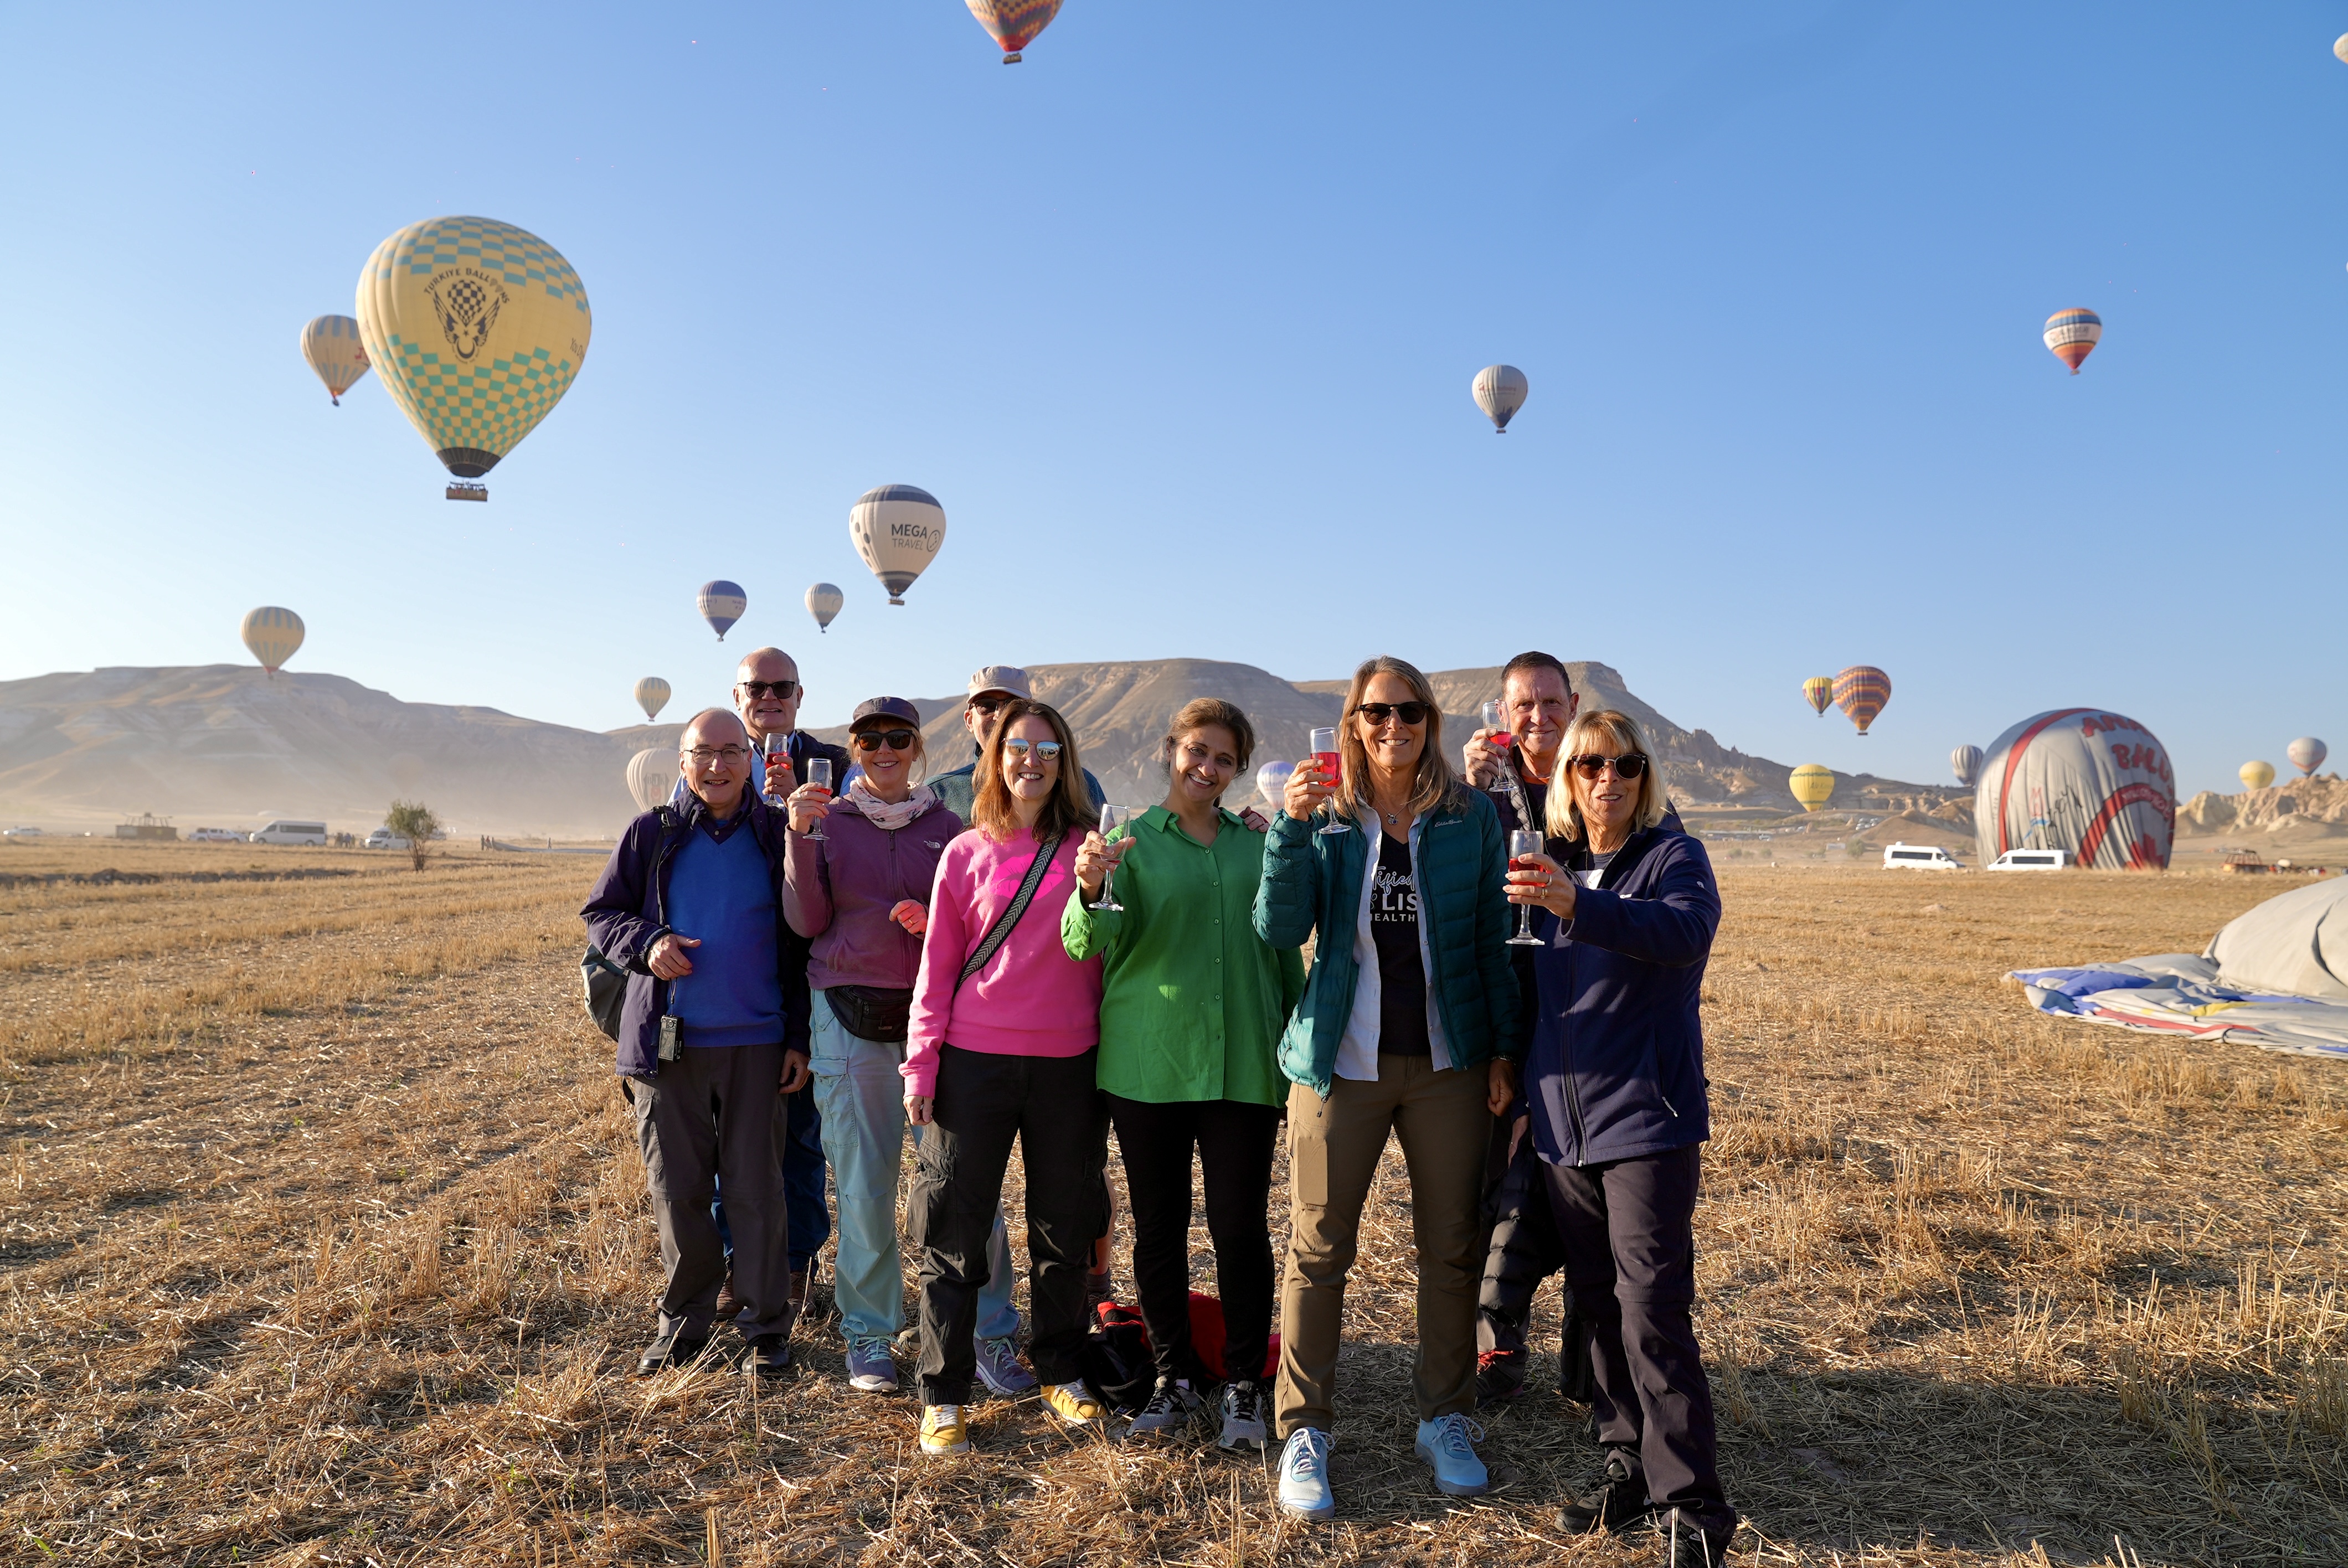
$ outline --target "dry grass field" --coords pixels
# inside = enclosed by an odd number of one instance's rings
[[[829,1325],[801,1326],[801,1375],[762,1389],[718,1366],[642,1381],[626,1375],[648,1330],[653,1234],[606,1049],[574,1005],[577,907],[594,859],[450,853],[424,874],[365,853],[90,844],[0,849],[0,872],[314,873],[311,879],[0,886],[0,1561],[11,1563],[1303,1563],[1608,1564],[1651,1560],[1653,1544],[1560,1539],[1550,1509],[1594,1473],[1581,1411],[1539,1391],[1488,1422],[1501,1491],[1468,1506],[1434,1495],[1409,1453],[1407,1202],[1395,1163],[1381,1177],[1352,1303],[1332,1526],[1284,1523],[1271,1504],[1269,1460],[1065,1437],[1029,1402],[983,1406],[967,1460],[914,1454],[915,1405],[849,1393]],[[1727,921],[1706,989],[1717,1131],[1698,1219],[1703,1307],[1732,1493],[1750,1520],[1736,1563],[1868,1564],[2348,1562],[2348,1321],[2341,1255],[2348,1069],[2043,1020],[1998,977],[2012,967],[2191,948],[2274,886],[2209,876],[1985,876],[1730,866]]]

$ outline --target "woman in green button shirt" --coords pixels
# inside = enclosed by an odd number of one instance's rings
[[[1208,1378],[1190,1347],[1188,1266],[1193,1147],[1203,1173],[1207,1224],[1214,1245],[1226,1331],[1220,1443],[1263,1449],[1268,1438],[1263,1378],[1274,1296],[1274,1267],[1267,1224],[1272,1160],[1287,1085],[1275,1060],[1278,1038],[1303,988],[1298,952],[1273,949],[1255,934],[1252,913],[1262,861],[1262,827],[1220,807],[1221,794],[1247,767],[1256,737],[1246,714],[1229,702],[1201,698],[1184,705],[1162,744],[1169,794],[1111,843],[1090,835],[1075,861],[1079,886],[1062,915],[1063,945],[1076,960],[1105,954],[1097,1081],[1107,1100],[1128,1186],[1134,1227],[1133,1274],[1159,1375],[1152,1398],[1131,1423],[1134,1434],[1177,1434],[1204,1406],[1193,1386]],[[1117,910],[1093,910],[1111,870]]]

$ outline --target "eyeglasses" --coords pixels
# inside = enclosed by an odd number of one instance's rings
[[[966,704],[967,708],[983,716],[992,716],[1000,709],[1015,699],[995,696],[981,696],[969,699]]]
[[[1645,772],[1649,760],[1645,755],[1636,753],[1628,753],[1617,757],[1591,754],[1577,755],[1570,759],[1570,765],[1585,779],[1596,780],[1610,764],[1613,767],[1616,776],[1624,781],[1638,780]]]
[[[788,700],[800,690],[799,683],[794,681],[766,682],[757,681],[739,682],[740,689],[754,699],[770,696],[779,700]]]
[[[1428,716],[1429,705],[1422,702],[1410,701],[1398,703],[1369,702],[1357,705],[1354,712],[1367,718],[1375,725],[1383,725],[1391,717],[1398,717],[1406,725],[1415,726],[1424,723]]]
[[[868,753],[876,752],[885,743],[891,750],[901,752],[910,749],[917,739],[915,731],[908,729],[891,729],[859,732],[853,737],[854,744],[861,751]]]
[[[722,761],[729,766],[741,763],[749,754],[748,748],[729,744],[719,747],[696,747],[689,749],[685,753],[696,765],[705,765],[715,761]]]
[[[1015,758],[1025,758],[1032,748],[1037,761],[1048,762],[1056,761],[1062,753],[1063,744],[1056,741],[1031,742],[1025,738],[1014,737],[1004,740],[1003,746],[1004,752]]]

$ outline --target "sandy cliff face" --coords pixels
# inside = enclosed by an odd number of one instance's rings
[[[2348,784],[2337,773],[2296,779],[2263,789],[2230,794],[2204,790],[2178,809],[2178,825],[2179,833],[2270,833],[2282,828],[2348,824]]]

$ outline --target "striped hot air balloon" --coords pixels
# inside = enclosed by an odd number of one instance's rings
[[[1471,393],[1478,405],[1495,425],[1496,433],[1504,435],[1510,418],[1523,405],[1529,395],[1529,382],[1523,372],[1511,365],[1495,364],[1478,372],[1471,384]]]
[[[863,494],[851,507],[850,539],[864,562],[888,591],[890,604],[902,606],[904,592],[933,560],[946,534],[946,518],[934,496],[917,487],[901,483],[880,486]]]
[[[1959,746],[1952,751],[1951,758],[1952,769],[1961,785],[1970,788],[1976,784],[1984,753],[1980,747],[1969,743]]]
[[[671,686],[664,679],[654,675],[639,679],[633,689],[633,697],[644,712],[648,722],[656,720],[658,713],[673,695]]]
[[[827,631],[829,625],[844,605],[844,594],[838,586],[826,582],[818,582],[808,588],[805,596],[805,603],[810,613],[818,621],[819,631]]]
[[[726,579],[715,579],[703,585],[698,593],[697,603],[699,612],[716,632],[718,641],[722,642],[726,633],[747,611],[747,595],[739,585]]]
[[[1830,799],[1835,786],[1832,772],[1819,764],[1807,764],[1796,767],[1789,774],[1788,788],[1806,812],[1814,813],[1823,808]]]
[[[330,400],[338,407],[340,395],[366,374],[369,364],[355,318],[330,313],[314,318],[303,329],[299,344],[304,359],[330,392]]]
[[[1803,685],[1803,698],[1821,718],[1834,698],[1834,680],[1829,677],[1821,676],[1807,679]]]
[[[1892,692],[1888,675],[1879,668],[1860,665],[1844,669],[1833,681],[1833,698],[1838,706],[1853,722],[1860,736],[1867,735],[1869,725],[1886,705]]]
[[[1061,0],[964,0],[970,11],[1004,51],[1004,64],[1020,63],[1023,50],[1053,21],[1060,8]]]
[[[241,639],[269,676],[273,676],[299,649],[305,638],[305,627],[301,618],[289,609],[271,606],[252,610],[242,621]]]
[[[2047,319],[2043,334],[2044,343],[2051,352],[2069,366],[2074,375],[2099,342],[2102,327],[2100,318],[2091,310],[2081,307],[2057,312]]]

